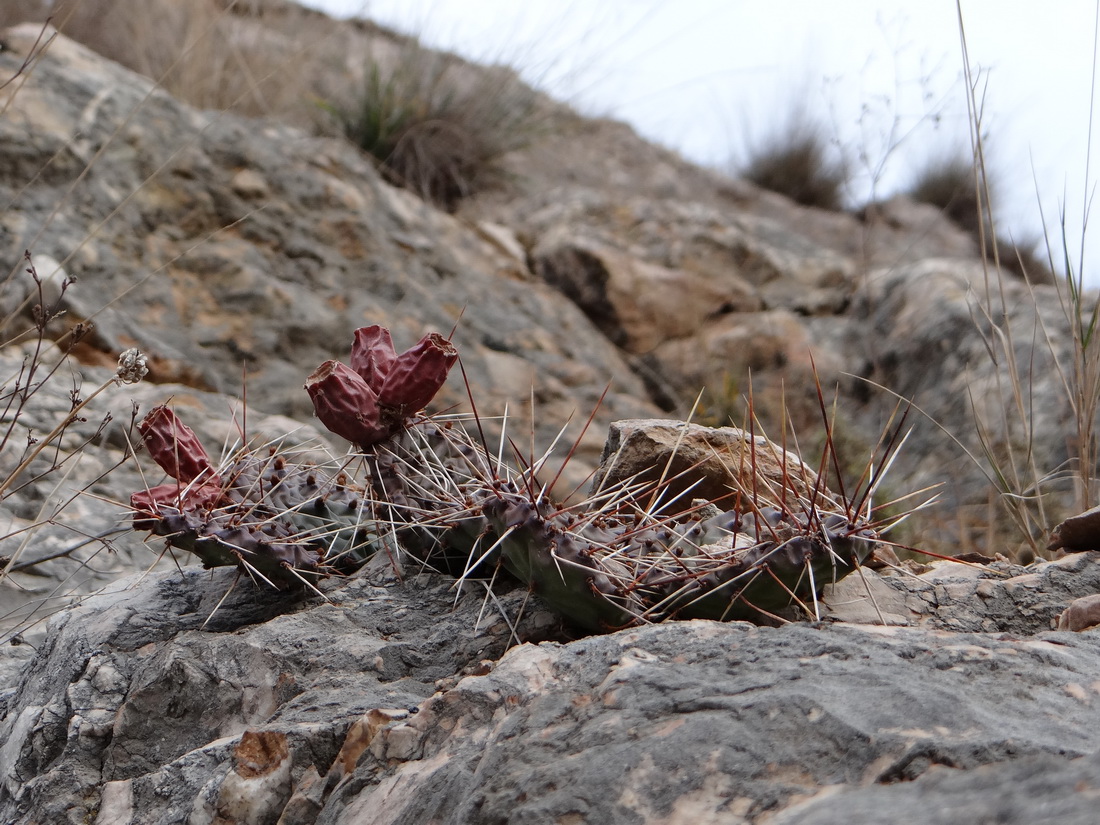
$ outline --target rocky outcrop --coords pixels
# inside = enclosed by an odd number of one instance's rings
[[[1096,693],[1086,685],[1096,672],[1097,647],[1092,637],[1025,640],[846,627],[765,629],[690,623],[619,634],[606,640],[515,648],[487,676],[471,678],[426,703],[420,713],[381,732],[359,764],[365,784],[339,787],[318,822],[518,822],[522,821],[871,823],[890,818],[891,805],[920,804],[913,821],[947,823],[973,812],[999,811],[1005,822],[1039,821],[1054,796],[1070,822],[1085,823],[1090,814],[1088,786],[1096,777],[1095,746],[1070,720],[1087,720]],[[1011,782],[1024,773],[1044,792],[1042,801],[1012,790]],[[1002,667],[1016,672],[1018,690],[1006,690],[996,673]],[[959,799],[968,778],[978,787]],[[1006,771],[1006,758],[1020,767]]]
[[[523,594],[455,593],[447,580],[414,577],[400,584],[385,574],[373,585],[366,578],[329,589],[323,602],[258,589],[226,569],[213,574],[193,569],[124,580],[59,617],[19,686],[2,694],[6,711],[2,747],[4,821],[100,822],[156,822],[211,821],[224,771],[247,731],[264,731],[290,750],[291,768],[274,792],[279,794],[313,765],[328,770],[355,719],[381,707],[408,714],[435,690],[435,683],[500,656],[514,632],[537,637],[554,628],[554,619],[531,605],[520,619]],[[199,816],[209,802],[210,816]],[[226,821],[267,821],[247,818]]]
[[[1069,824],[1091,822],[1100,743],[1092,723],[1100,678],[1100,643],[1095,633],[1048,632],[1042,623],[1067,593],[1043,590],[1052,574],[1033,574],[1031,625],[1006,634],[844,623],[761,628],[741,623],[680,622],[566,642],[556,621],[522,591],[472,585],[456,593],[449,581],[430,573],[398,580],[382,565],[367,576],[325,587],[324,599],[259,591],[226,569],[213,574],[191,569],[126,580],[58,617],[19,685],[0,694],[0,814],[5,822],[195,823],[498,823],[531,821],[873,823],[920,799],[910,821],[945,824],[997,810],[1006,823],[1037,822],[1053,809]],[[1100,559],[1089,553],[1062,570],[1061,580],[1095,587]],[[936,625],[947,626],[973,606],[940,600]],[[937,574],[927,585],[942,593],[947,579]]]
[[[696,446],[685,466],[706,465],[719,444],[688,444],[639,422],[666,408],[685,412],[705,384],[704,413],[715,422],[737,414],[750,377],[760,416],[782,409],[800,425],[820,418],[816,380],[841,392],[833,439],[871,446],[894,404],[892,390],[925,410],[891,474],[903,492],[943,481],[947,516],[933,518],[940,546],[956,543],[958,505],[990,496],[976,433],[997,449],[1018,444],[1060,468],[1071,414],[1057,367],[1071,362],[1070,341],[1054,289],[990,276],[972,261],[973,242],[934,211],[899,200],[856,216],[815,211],[694,167],[615,124],[566,116],[557,130],[510,156],[511,181],[445,214],[387,183],[355,148],[276,123],[187,108],[144,79],[60,37],[29,63],[39,29],[25,26],[2,36],[0,130],[0,255],[14,275],[0,287],[0,308],[17,330],[28,326],[22,252],[28,249],[70,324],[96,324],[58,373],[79,385],[48,384],[14,425],[12,443],[27,444],[70,409],[80,388],[104,384],[120,351],[136,345],[150,356],[151,381],[100,396],[64,443],[84,457],[57,488],[28,487],[3,499],[5,565],[21,554],[4,580],[5,634],[25,643],[0,653],[0,819],[6,822],[191,823],[652,822],[873,823],[908,814],[914,823],[1094,821],[1100,746],[1094,723],[1100,655],[1093,623],[1100,562],[1092,551],[1025,567],[1004,559],[862,570],[825,590],[821,622],[769,628],[695,620],[578,639],[531,595],[504,582],[464,584],[382,557],[354,578],[321,582],[322,596],[265,591],[231,571],[201,572],[165,555],[159,570],[128,578],[161,554],[126,530],[118,503],[148,483],[127,459],[131,400],[146,410],[170,397],[207,445],[246,439],[340,455],[314,427],[303,381],[320,362],[343,354],[356,326],[385,323],[402,349],[430,329],[454,333],[464,369],[441,392],[439,409],[475,402],[489,429],[508,404],[516,453],[536,453],[576,411],[571,483],[594,470],[610,422],[619,480]],[[1013,379],[996,347],[1011,348],[1028,391],[1027,420],[1016,419],[1004,396]],[[4,375],[18,376],[26,349],[1,352]],[[590,428],[577,435],[608,381],[613,382]],[[0,461],[10,472],[20,459],[6,449]]]
[[[89,363],[112,364],[121,350],[136,345],[150,357],[151,379],[239,395],[246,380],[249,400],[266,411],[308,419],[311,409],[301,384],[317,364],[343,351],[355,327],[383,322],[405,347],[430,329],[454,333],[479,408],[498,413],[511,401],[518,428],[533,425],[518,405],[534,397],[539,440],[548,441],[572,412],[588,413],[609,381],[613,385],[598,415],[601,420],[656,411],[622,356],[562,294],[532,277],[500,231],[455,219],[384,183],[368,160],[345,141],[316,138],[287,127],[190,109],[157,90],[151,82],[58,37],[32,70],[1,92],[5,114],[0,123],[0,199],[18,206],[0,215],[0,255],[14,267],[28,248],[44,262],[42,275],[60,280],[56,267],[79,280],[63,299],[70,321],[95,318],[95,334],[79,354]],[[0,58],[0,77],[14,76],[39,36],[39,26],[25,25],[9,31]],[[466,404],[467,390],[456,378],[440,400],[442,406]],[[582,445],[591,467],[600,442]]]

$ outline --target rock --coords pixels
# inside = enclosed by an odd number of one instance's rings
[[[1042,822],[1054,822],[1087,825],[1095,816],[1088,789],[1096,783],[1100,762],[1094,754],[1083,758],[1069,759],[1053,756],[1025,757],[1007,765],[995,764],[971,770],[956,770],[954,765],[934,766],[916,781],[885,784],[857,790],[826,788],[771,820],[777,825],[877,825],[889,811],[905,811],[907,820],[915,825],[945,825],[962,821],[985,822],[992,821],[1014,825]]]
[[[825,589],[824,600],[828,607],[827,616],[842,621],[923,626],[947,630],[1031,635],[1057,625],[1059,614],[1076,623],[1091,614],[1074,605],[1100,591],[1100,552],[1069,556],[1050,562],[1038,562],[1025,567],[1001,560],[988,565],[963,564],[951,561],[935,561],[926,572],[915,574],[897,572],[892,575],[865,569]]]
[[[915,400],[935,422],[912,415],[913,437],[894,468],[911,489],[947,480],[936,517],[952,528],[960,507],[987,500],[988,470],[961,454],[959,443],[978,456],[977,418],[998,444],[1010,446],[1029,434],[1004,391],[1010,376],[990,363],[985,337],[992,333],[974,301],[992,299],[990,319],[1005,317],[1021,333],[1015,341],[1034,403],[1033,454],[1049,457],[1048,472],[1070,457],[1063,437],[1072,416],[1056,366],[1073,360],[1055,289],[1005,278],[1005,312],[998,311],[1001,278],[974,265],[974,241],[931,208],[900,199],[851,215],[799,207],[776,194],[690,166],[672,152],[647,144],[623,124],[586,120],[540,97],[553,126],[508,156],[509,182],[471,199],[452,217],[387,184],[356,148],[277,123],[190,109],[151,87],[150,82],[63,38],[56,39],[8,103],[0,130],[1,192],[16,207],[0,215],[0,253],[14,262],[25,247],[79,280],[63,301],[72,321],[94,317],[98,326],[79,356],[89,363],[112,363],[119,350],[137,343],[149,353],[154,380],[237,394],[246,370],[249,398],[259,409],[308,421],[310,410],[300,384],[319,362],[343,354],[352,329],[371,322],[388,325],[404,347],[429,330],[454,331],[479,410],[498,415],[508,404],[514,427],[546,446],[571,412],[583,421],[609,380],[614,383],[595,419],[598,428],[617,418],[654,416],[660,407],[684,416],[704,386],[703,410],[711,423],[741,422],[751,378],[757,412],[772,430],[788,410],[799,432],[818,423],[816,380],[829,396],[838,387],[841,425],[871,447],[898,394]],[[382,37],[391,57],[402,41],[362,26],[347,35],[339,83],[363,68],[363,37]],[[9,31],[0,60],[0,77],[16,72],[38,35],[38,26]],[[578,484],[597,463],[599,437],[583,439],[567,473]],[[457,374],[439,398],[441,409],[468,404],[467,391]],[[477,86],[478,68],[462,65],[463,84]],[[0,306],[25,295],[16,282]],[[96,164],[69,193],[92,157]],[[263,30],[263,15],[247,25]]]
[[[804,811],[836,794],[888,798],[864,813],[864,823],[889,819],[889,791],[926,779],[919,807],[940,811],[939,823],[956,822],[959,812],[996,810],[1008,777],[1033,769],[1061,790],[1067,811],[1088,811],[1088,789],[1097,772],[1096,745],[1088,720],[1098,698],[1089,684],[1097,670],[1100,647],[1091,639],[1062,643],[1066,636],[1020,640],[916,630],[793,626],[775,629],[693,622],[622,632],[604,639],[512,649],[489,675],[469,678],[424,703],[419,714],[380,731],[356,769],[357,780],[336,788],[318,823],[356,823],[577,821],[622,822],[702,821],[759,822],[791,810]],[[979,799],[936,789],[937,765],[982,783]],[[1010,669],[1019,687],[1008,691],[997,672]],[[844,822],[842,811],[835,813],[821,822]]]
[[[836,496],[825,488],[817,489],[817,474],[796,456],[764,438],[733,427],[714,428],[670,420],[626,420],[615,422],[610,428],[600,465],[592,481],[592,491],[609,489],[618,484],[667,482],[667,492],[662,495],[663,500],[682,500],[687,495],[733,508],[737,498],[768,487],[773,491],[792,490],[792,508],[796,494],[812,500],[816,490],[821,502]]]
[[[706,388],[714,406],[720,401],[727,403],[727,411],[732,413],[740,396],[745,396],[751,391],[755,401],[765,397],[777,374],[801,379],[791,392],[800,396],[814,386],[811,356],[820,360],[821,367],[831,373],[839,362],[832,356],[817,349],[810,330],[788,309],[775,309],[749,313],[731,313],[708,324],[691,337],[664,341],[656,348],[655,357],[669,376],[669,381],[681,393]]]
[[[712,317],[732,312],[751,312],[763,308],[763,303],[751,286],[731,270],[722,278],[646,262],[611,249],[578,245],[563,245],[550,249],[544,240],[532,253],[537,274],[576,303],[611,341],[632,354],[645,354],[662,342],[694,336],[702,322]]]
[[[0,819],[6,821],[84,822],[110,810],[113,822],[212,822],[217,814],[239,822],[270,822],[291,799],[292,784],[307,780],[310,767],[324,775],[336,759],[355,720],[380,708],[409,709],[433,693],[435,682],[499,656],[514,636],[544,638],[557,624],[521,591],[495,593],[487,605],[484,587],[456,596],[449,581],[434,577],[372,585],[363,577],[326,588],[327,602],[258,589],[225,568],[208,573],[191,566],[179,572],[130,578],[52,620],[48,637],[6,705],[0,729]],[[295,807],[301,808],[308,793],[302,784]]]
[[[1096,507],[1065,520],[1056,526],[1050,536],[1047,549],[1052,551],[1061,550],[1072,552],[1100,549],[1100,507]]]
[[[767,821],[840,823],[841,809],[870,824],[919,789],[923,822],[952,823],[968,812],[997,810],[1019,776],[1081,823],[1089,785],[1100,777],[1100,737],[1091,723],[1100,695],[1100,636],[1060,632],[994,633],[836,623],[762,628],[740,623],[676,622],[572,641],[506,645],[554,632],[554,623],[519,590],[498,590],[485,606],[481,586],[455,600],[447,580],[434,576],[359,578],[325,587],[328,601],[256,590],[227,571],[186,570],[132,579],[59,615],[15,692],[0,707],[0,816],[6,822],[169,822],[258,821],[350,823],[589,821]],[[1045,586],[1100,577],[1100,556],[1081,553],[1074,568],[1041,572],[1030,592],[1050,603]],[[1033,798],[1011,822],[1038,821]],[[952,608],[946,607],[937,621],[947,627]]]
[[[285,808],[291,793],[291,760],[287,737],[284,733],[268,731],[257,732],[249,730],[242,735],[233,752],[233,767],[221,782],[215,807],[215,821],[235,823],[239,825],[258,825],[275,820]],[[195,822],[197,811],[193,810],[190,822]]]
[[[1056,626],[1057,630],[1082,631],[1100,625],[1100,594],[1094,594],[1076,599],[1061,613],[1056,618]]]
[[[900,198],[866,213],[865,220],[799,207],[741,185],[730,188],[732,203],[722,204],[716,183],[657,199],[641,181],[633,189],[557,182],[548,189],[517,193],[493,206],[495,216],[508,215],[528,239],[535,272],[574,300],[606,336],[638,357],[632,362],[661,406],[684,417],[703,388],[701,412],[709,423],[743,423],[750,386],[756,412],[771,430],[786,416],[805,443],[822,437],[816,389],[819,382],[828,400],[837,392],[837,422],[870,452],[900,396],[919,405],[905,425],[915,430],[893,469],[910,490],[944,482],[936,518],[953,525],[961,507],[987,503],[991,470],[977,434],[984,427],[998,456],[1031,437],[1032,454],[1045,456],[1041,474],[1052,473],[1070,457],[1063,433],[1072,430],[1072,411],[1059,370],[1074,362],[1070,333],[1055,287],[986,272],[975,260],[975,242],[935,210]],[[1006,357],[989,355],[1006,329],[1012,337],[1017,375],[1030,401],[1022,411],[1017,408]],[[1059,509],[1069,496],[1060,488],[1050,490]],[[998,542],[984,551],[1012,553],[1017,548]],[[944,539],[937,550],[953,552]]]

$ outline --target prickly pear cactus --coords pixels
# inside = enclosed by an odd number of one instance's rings
[[[456,423],[445,429],[426,421],[367,452],[377,492],[387,502],[402,545],[420,558],[454,575],[488,574],[496,563],[525,583],[574,624],[596,633],[670,618],[769,621],[794,606],[812,617],[822,585],[842,579],[864,560],[879,541],[875,532],[818,490],[807,492],[818,502],[789,492],[781,498],[759,491],[743,490],[731,497],[743,505],[723,511],[709,501],[694,501],[672,512],[654,507],[653,485],[613,487],[578,505],[563,507],[531,492],[540,488],[533,480],[494,461]]]
[[[217,468],[195,434],[167,407],[154,408],[138,426],[142,439],[153,460],[175,481],[131,494],[134,527],[166,538],[169,546],[195,554],[206,567],[235,566],[279,589],[309,581],[334,570],[351,570],[386,544],[386,536],[368,516],[371,501],[344,474],[321,467],[294,465],[281,456],[243,450]]]
[[[786,488],[776,489],[772,478],[759,485],[740,483],[744,473],[730,472],[732,509],[723,511],[709,502],[689,503],[676,513],[652,503],[661,499],[661,485],[618,486],[576,506],[562,507],[547,499],[533,473],[506,466],[466,432],[459,421],[412,419],[408,414],[431,398],[425,390],[401,410],[400,422],[369,407],[354,407],[359,384],[349,380],[344,394],[341,380],[329,380],[323,404],[314,396],[318,417],[335,432],[353,430],[366,418],[373,433],[379,420],[391,434],[376,440],[356,439],[369,467],[378,513],[393,523],[400,542],[410,553],[455,575],[482,573],[499,564],[530,587],[575,624],[593,631],[606,631],[639,623],[685,618],[768,620],[795,604],[811,614],[822,586],[844,577],[863,561],[879,540],[869,523],[823,488],[812,471],[795,458],[798,469],[787,477]],[[357,335],[351,363],[375,365],[358,371],[365,382],[391,381],[387,366],[393,359],[389,337],[370,327]],[[453,361],[450,348],[432,353],[423,340],[424,360],[403,373],[403,381],[439,388]],[[747,439],[753,450],[727,460],[752,465],[757,459],[756,439]],[[787,453],[768,443],[772,452]]]
[[[794,457],[797,471],[787,472],[789,454],[765,440],[766,447],[785,456],[778,490],[774,474],[757,485],[753,475],[760,439],[745,439],[753,450],[727,459],[741,465],[731,473],[722,506],[704,499],[670,505],[665,483],[613,483],[578,505],[555,505],[530,468],[511,468],[470,435],[458,416],[429,418],[418,414],[443,385],[458,353],[449,341],[434,333],[398,355],[387,330],[376,326],[356,331],[349,366],[333,360],[321,365],[305,383],[319,420],[331,431],[355,444],[364,476],[356,482],[270,456],[260,459],[249,452],[216,468],[191,432],[163,407],[151,412],[141,432],[153,458],[176,482],[133,494],[134,523],[199,556],[206,565],[235,564],[280,586],[362,562],[380,549],[401,550],[419,561],[456,576],[490,575],[500,566],[522,581],[571,622],[589,631],[604,632],[641,623],[694,618],[771,621],[795,608],[813,616],[822,585],[841,579],[860,565],[879,539],[868,519],[825,489],[813,472]]]

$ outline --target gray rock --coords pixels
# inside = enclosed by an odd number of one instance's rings
[[[823,486],[818,490],[818,475],[794,454],[765,438],[734,427],[711,427],[671,420],[635,420],[616,421],[610,427],[601,462],[592,482],[593,490],[612,489],[615,485],[642,483],[656,486],[662,482],[667,489],[662,499],[682,502],[687,495],[720,504],[722,509],[734,509],[738,496],[787,489],[807,499],[820,501],[823,507],[836,495]]]
[[[248,731],[284,736],[290,760],[282,769],[297,782],[309,768],[328,772],[354,720],[380,707],[406,714],[434,691],[436,683],[498,657],[514,638],[544,638],[555,631],[556,621],[515,590],[487,596],[484,586],[456,594],[450,581],[435,576],[398,581],[386,574],[377,586],[364,577],[326,587],[327,601],[259,589],[225,569],[207,573],[192,567],[179,572],[127,579],[51,620],[49,635],[8,701],[0,733],[0,819],[6,822],[126,822],[180,822],[213,811],[235,799],[245,808],[256,802],[251,791],[267,786],[245,783],[238,767]]]
[[[359,578],[326,588],[327,601],[258,591],[245,580],[227,594],[234,573],[191,570],[128,580],[52,620],[49,637],[8,702],[0,729],[0,815],[6,821],[212,822],[219,811],[268,812],[285,822],[356,823],[587,821],[609,822],[710,821],[840,823],[841,799],[850,798],[856,822],[872,822],[916,794],[922,799],[919,823],[948,823],[993,814],[1027,795],[1011,823],[1053,809],[1081,823],[1100,744],[1092,721],[1100,677],[1100,637],[1093,633],[987,634],[846,624],[760,628],[740,623],[672,623],[565,643],[523,644],[498,657],[515,638],[544,639],[555,623],[517,591],[499,591],[482,612],[482,587],[458,599],[444,578]]]
[[[949,823],[1004,810],[1004,783],[1041,764],[1045,778],[1030,785],[1077,799],[1034,799],[1024,810],[1060,809],[1081,816],[1090,795],[1086,785],[1075,788],[1069,778],[1096,777],[1096,738],[1091,723],[1100,653],[1096,637],[1060,634],[1024,639],[906,629],[790,626],[778,629],[693,622],[655,627],[562,645],[514,648],[487,676],[471,678],[426,702],[418,715],[381,731],[347,783],[336,788],[318,823],[357,823],[585,821],[619,823],[684,821],[766,822],[790,806],[783,822],[801,822],[806,800],[837,794],[885,798],[858,821],[896,821],[897,808],[889,807],[891,789],[920,800],[921,813],[911,821]],[[842,806],[832,805],[833,816],[804,821],[840,823]],[[959,791],[969,777],[980,783],[968,797]],[[956,781],[944,783],[936,767],[950,768]],[[926,777],[919,791],[903,789]]]
[[[1084,631],[1100,625],[1100,594],[1094,593],[1074,600],[1056,619],[1057,630]]]
[[[1065,549],[1069,551],[1082,551],[1100,548],[1100,507],[1096,507],[1066,519],[1054,528],[1050,536],[1048,548],[1052,550]]]
[[[0,259],[14,267],[26,249],[58,263],[78,281],[64,299],[72,321],[95,318],[95,331],[83,356],[112,363],[122,349],[137,345],[150,356],[151,379],[239,395],[245,369],[248,399],[260,409],[308,420],[313,412],[302,386],[307,375],[325,359],[347,357],[354,328],[375,322],[389,326],[400,349],[430,330],[454,333],[478,408],[497,415],[508,402],[535,397],[540,413],[513,410],[515,427],[536,429],[539,442],[548,443],[571,412],[587,415],[610,380],[615,382],[596,417],[599,422],[657,411],[621,355],[572,302],[517,267],[516,255],[484,232],[384,183],[366,157],[349,143],[228,114],[196,111],[151,88],[151,82],[59,36],[21,84],[0,122],[0,199],[18,206],[0,215]],[[0,78],[14,75],[41,31],[29,24],[8,31],[0,58]],[[438,401],[441,407],[467,404],[467,390],[458,371]],[[594,449],[582,444],[575,470],[581,479],[595,464]],[[503,367],[502,358],[525,363],[527,372]],[[94,164],[80,183],[77,178],[94,157]]]
[[[828,606],[827,615],[835,620],[873,624],[883,622],[893,625],[922,626],[947,630],[1031,635],[1057,626],[1061,629],[1082,629],[1078,627],[1059,627],[1058,616],[1077,602],[1100,592],[1100,552],[1069,555],[1051,562],[1039,562],[1025,567],[1000,560],[987,565],[939,560],[917,575],[900,568],[890,576],[865,569],[825,589],[824,600]]]

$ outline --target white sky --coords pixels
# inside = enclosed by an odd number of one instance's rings
[[[855,204],[896,191],[928,157],[969,145],[965,93],[955,0],[900,4],[874,0],[675,0],[370,0],[307,0],[333,14],[365,16],[476,60],[512,64],[530,81],[588,114],[610,116],[630,122],[639,132],[700,163],[726,167],[785,122],[794,107],[813,113],[827,133],[845,147],[860,172],[850,197]],[[1039,237],[1038,188],[1048,224],[1055,230],[1064,203],[1076,259],[1080,249],[1088,135],[1096,0],[961,0],[970,56],[985,94],[983,125],[994,179],[1002,184],[996,208],[1002,232]],[[1086,250],[1086,279],[1100,284],[1100,243],[1096,254]],[[1095,180],[1099,156],[1088,176]]]

